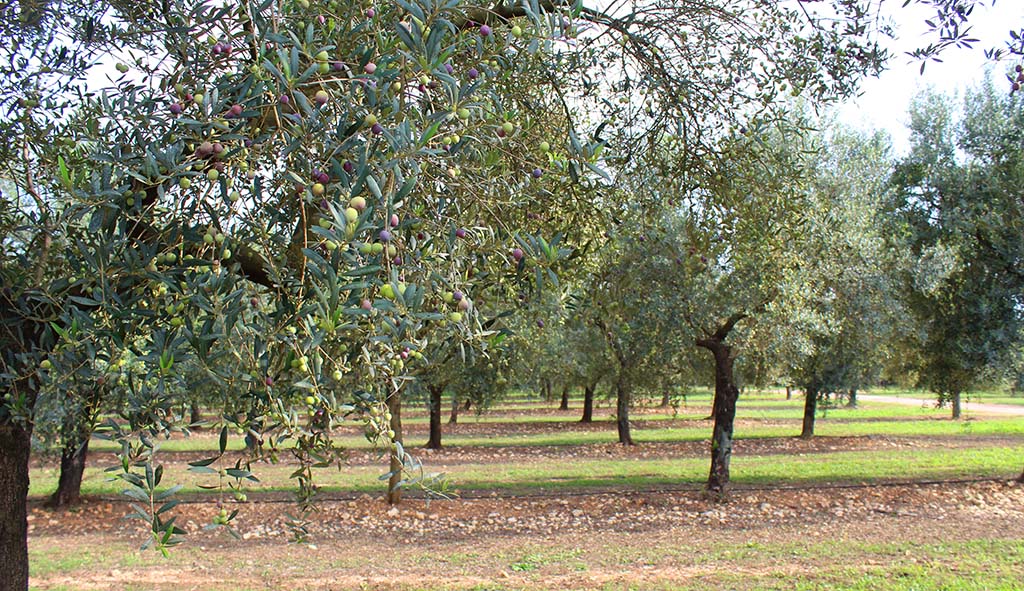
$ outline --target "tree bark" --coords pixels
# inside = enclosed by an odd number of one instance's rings
[[[616,396],[617,400],[616,405],[616,420],[618,432],[618,442],[624,445],[636,445],[631,436],[629,419],[630,397],[630,392],[621,376],[616,383]]]
[[[596,384],[592,386],[590,385],[585,386],[584,393],[583,413],[580,422],[583,423],[591,423],[593,419],[594,393],[596,388]]]
[[[857,408],[857,388],[853,387],[848,390],[848,396],[847,407],[852,408]]]
[[[569,394],[570,388],[568,385],[564,385],[562,390],[561,399],[559,410],[569,410]]]
[[[804,439],[809,439],[813,437],[814,431],[817,403],[818,396],[817,389],[813,387],[809,387],[805,389],[805,402],[803,418],[802,429],[800,437]]]
[[[444,389],[444,385],[432,386],[427,387],[430,393],[429,408],[429,437],[425,448],[432,449],[441,449],[442,445],[441,441],[442,437],[441,426],[441,411],[442,397]]]
[[[28,526],[27,521],[27,496],[29,484],[29,458],[31,446],[31,431],[7,420],[0,421],[0,563],[4,572],[0,577],[0,591],[27,591],[29,582],[29,565],[27,543]]]
[[[792,387],[787,385],[786,388],[786,400],[791,400],[792,396]]]
[[[460,406],[460,402],[456,394],[453,393],[452,398],[452,403],[451,410],[448,423],[453,425],[458,423],[459,410]]]
[[[81,484],[85,470],[90,434],[86,432],[80,440],[67,442],[62,450],[59,480],[57,489],[49,499],[47,505],[55,508],[73,506],[80,502]]]
[[[659,406],[662,408],[666,408],[670,406],[670,393],[667,388],[663,390],[662,398]]]
[[[553,400],[552,389],[552,385],[550,379],[544,379],[542,386],[542,394],[544,402],[549,402]]]
[[[398,505],[401,500],[401,490],[398,485],[402,478],[402,469],[403,465],[402,458],[398,455],[397,450],[393,448],[390,458],[389,469],[391,474],[388,482],[387,501],[389,505]],[[394,433],[393,442],[402,443],[401,406],[401,391],[392,393],[388,398],[387,405],[391,414],[390,427]]]
[[[724,337],[718,338],[702,339],[696,342],[698,346],[709,349],[713,353],[715,364],[714,425],[711,446],[711,465],[706,490],[711,496],[720,497],[724,495],[729,481],[729,472],[733,441],[733,434],[736,408],[739,392],[734,379],[734,358],[731,347],[721,342]]]
[[[470,410],[473,403],[472,398],[467,397],[463,405],[462,410],[466,412]]]
[[[202,415],[201,410],[197,402],[192,402],[190,405],[190,428],[194,429],[198,428],[199,423],[202,421]]]
[[[961,418],[962,413],[962,409],[961,392],[956,392],[951,395],[952,414],[952,418],[955,420]]]

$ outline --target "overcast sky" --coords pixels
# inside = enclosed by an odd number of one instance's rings
[[[895,150],[900,154],[908,148],[908,134],[905,127],[910,100],[919,92],[929,86],[946,93],[962,92],[964,88],[977,84],[983,77],[987,67],[996,67],[992,78],[998,83],[1005,83],[1004,70],[1019,62],[1013,59],[1005,59],[997,65],[985,59],[983,50],[992,47],[1003,47],[1011,27],[1024,27],[1024,0],[997,0],[994,7],[978,6],[971,16],[972,36],[982,40],[972,49],[949,48],[941,56],[943,63],[928,62],[923,75],[919,73],[920,63],[904,53],[927,44],[935,39],[926,35],[925,19],[934,16],[934,11],[915,6],[902,8],[903,0],[885,0],[883,10],[894,19],[898,27],[898,39],[888,42],[887,46],[894,55],[886,71],[879,78],[866,80],[863,85],[863,96],[849,102],[840,109],[840,120],[850,125],[867,129],[879,128],[887,130],[892,137]]]

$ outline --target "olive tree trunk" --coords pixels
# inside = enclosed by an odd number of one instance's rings
[[[27,497],[29,485],[29,458],[31,446],[31,431],[6,419],[0,422],[0,569],[0,591],[28,591],[29,565],[27,543],[28,526],[27,521]]]
[[[848,390],[848,394],[847,407],[852,408],[857,408],[857,388],[853,387]]]
[[[453,393],[452,398],[452,402],[450,414],[449,419],[449,424],[457,424],[459,415],[460,406],[460,402],[456,394]]]
[[[190,404],[190,428],[196,429],[202,420],[202,415],[200,407],[198,403],[194,402]]]
[[[442,410],[441,408],[444,385],[432,385],[427,388],[430,394],[429,403],[429,437],[425,448],[432,449],[441,449],[442,445],[441,416]]]
[[[589,385],[585,386],[584,393],[583,413],[580,422],[583,423],[591,423],[593,420],[594,395],[596,387],[596,383],[595,385]]]
[[[737,401],[739,393],[734,374],[734,363],[735,357],[730,346],[723,342],[737,322],[748,316],[744,314],[734,314],[720,326],[714,334],[706,338],[698,339],[695,344],[699,347],[707,349],[713,354],[715,366],[715,389],[713,403],[713,414],[714,422],[711,446],[711,465],[706,490],[710,497],[720,498],[724,496],[730,477],[729,471],[733,444],[733,435]]]
[[[808,387],[805,391],[805,401],[801,434],[800,437],[804,439],[809,439],[813,437],[814,431],[818,395],[817,388],[813,387]]]
[[[70,441],[66,443],[62,451],[59,480],[57,489],[49,499],[47,503],[50,507],[66,507],[78,504],[81,500],[80,491],[86,463],[90,434],[84,434],[83,438],[77,441]]]
[[[395,505],[401,502],[401,489],[398,484],[402,479],[402,470],[403,464],[402,459],[399,455],[397,449],[393,448],[390,457],[389,469],[390,475],[388,483],[387,500],[388,504]],[[401,391],[395,391],[388,397],[387,405],[391,414],[390,427],[394,433],[393,442],[402,443],[401,406]]]
[[[960,419],[962,414],[962,407],[961,392],[955,392],[951,395],[952,417],[954,419]]]
[[[636,445],[631,436],[629,416],[631,397],[630,391],[621,374],[619,378],[616,382],[616,421],[618,433],[618,442],[624,445]]]
[[[569,396],[570,388],[568,385],[564,385],[562,390],[561,399],[559,410],[569,410]]]

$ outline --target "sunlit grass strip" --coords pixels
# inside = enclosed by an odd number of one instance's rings
[[[955,449],[889,450],[749,456],[738,455],[733,457],[732,478],[737,484],[758,485],[784,485],[838,482],[862,482],[979,477],[1014,477],[1020,473],[1024,447],[1020,446]],[[426,465],[426,471],[446,472],[455,487],[462,489],[570,490],[609,487],[646,487],[687,484],[699,485],[706,477],[709,461],[703,457],[664,459],[625,458],[547,459],[539,456],[532,462],[443,465]],[[327,490],[352,491],[380,491],[384,485],[377,479],[384,470],[383,463],[379,466],[362,466],[320,470],[317,475],[320,486]],[[278,465],[258,465],[254,470],[262,482],[250,489],[269,491],[292,490],[294,485],[288,477],[295,467]],[[216,484],[216,476],[197,476],[179,464],[167,466],[164,482],[183,484],[185,492],[199,492],[198,484]],[[88,469],[82,487],[84,494],[118,494],[123,487],[118,483],[108,481],[106,474],[96,469]],[[35,471],[32,478],[31,495],[45,495],[56,487],[56,470]]]
[[[910,437],[925,436],[999,436],[1024,437],[1024,420],[1017,418],[1005,418],[968,421],[936,420],[905,420],[831,421],[827,418],[818,420],[816,428],[818,436],[828,437],[875,436]],[[614,425],[608,420],[606,430],[582,431],[564,430],[560,431],[509,435],[445,435],[443,444],[450,447],[565,446],[610,443],[616,441]],[[702,421],[685,427],[635,429],[634,438],[639,442],[660,442],[665,443],[707,440],[710,436],[711,423]],[[797,436],[800,429],[798,424],[741,424],[736,431],[736,439],[750,439]],[[160,449],[170,452],[209,452],[212,457],[217,440],[209,435],[159,441]],[[341,435],[336,438],[337,443],[349,449],[364,450],[371,447],[364,437],[356,435]],[[90,453],[108,453],[117,450],[109,441],[97,440],[90,444]],[[405,438],[410,449],[426,444],[427,437],[424,431]],[[232,435],[228,442],[228,450],[235,451],[244,449],[242,436]]]

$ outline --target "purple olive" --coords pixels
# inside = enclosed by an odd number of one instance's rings
[[[537,168],[533,169],[532,174],[533,178],[537,178],[539,179],[543,174],[543,172],[541,168]]]
[[[371,132],[376,135],[378,135],[382,133],[384,129],[380,123],[375,123],[371,128]]]
[[[473,80],[479,77],[479,71],[475,68],[470,68],[467,73],[467,77],[471,80]]]
[[[461,238],[465,238],[466,234],[466,230],[462,228],[458,228],[455,232],[456,237]]]
[[[286,94],[282,94],[279,98],[279,102],[282,104],[287,104],[290,102],[290,98]]]
[[[230,107],[229,112],[229,116],[236,117],[240,116],[243,111],[243,108],[241,104],[235,104]]]
[[[371,308],[373,308],[371,300],[367,299],[363,299],[361,302],[361,308],[368,311],[373,309]]]
[[[479,28],[480,35],[484,37],[488,37],[491,33],[491,29],[488,25],[484,24],[485,25],[481,25],[480,30]]]
[[[445,70],[449,75],[453,73],[455,71],[454,70],[453,66],[449,63],[445,63],[444,66]]]
[[[387,230],[382,230],[379,234],[379,239],[383,242],[389,242],[392,238],[392,237],[391,233]]]
[[[268,386],[272,386],[274,382],[273,381],[272,377],[268,376],[265,379],[265,385]]]
[[[463,299],[464,295],[461,291],[454,291],[452,295],[452,299],[455,301],[459,301]]]
[[[172,103],[169,107],[170,112],[174,115],[178,115],[182,113],[184,107],[179,103]]]
[[[317,179],[320,183],[325,184],[329,182],[330,178],[328,174],[321,172],[317,177]]]
[[[376,14],[374,9],[372,8],[368,8],[364,11],[364,15],[368,18],[374,18],[375,14]]]
[[[354,169],[354,164],[350,161],[345,161],[342,168],[345,172],[350,174],[353,173]]]
[[[538,319],[536,325],[540,328],[544,328],[544,324],[545,325],[543,320]]]
[[[521,260],[524,256],[524,252],[519,248],[515,248],[512,252],[512,256],[517,262]]]
[[[399,224],[399,218],[397,214],[392,214],[390,217],[390,225],[393,227],[397,227]]]

